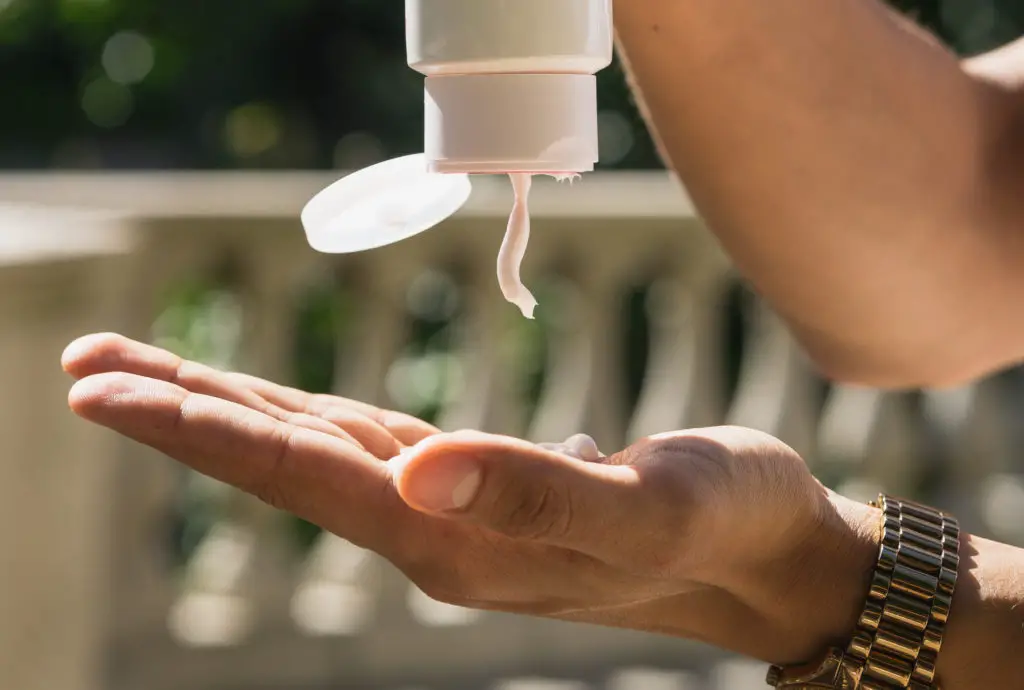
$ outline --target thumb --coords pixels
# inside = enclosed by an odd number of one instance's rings
[[[398,493],[414,509],[447,519],[469,522],[510,537],[576,550],[609,562],[623,560],[633,545],[639,546],[638,534],[679,534],[680,502],[662,479],[653,478],[657,466],[591,463],[517,439],[474,432],[433,435],[391,462]]]

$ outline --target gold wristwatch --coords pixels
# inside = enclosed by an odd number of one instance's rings
[[[916,690],[939,689],[936,666],[956,584],[959,561],[959,525],[955,517],[917,503],[882,495],[871,505],[881,510],[882,540],[866,603],[855,632],[845,651],[837,648],[828,650],[824,658],[805,665],[786,667],[773,666],[768,673],[767,684],[776,688],[790,690],[891,690],[905,688]]]

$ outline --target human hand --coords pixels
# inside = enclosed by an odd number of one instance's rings
[[[220,372],[120,336],[104,334],[81,338],[66,349],[62,366],[79,381],[70,389],[69,404],[77,414],[161,451],[200,472],[237,487],[389,559],[431,597],[454,604],[664,633],[696,639],[775,663],[802,661],[848,635],[861,608],[875,555],[875,516],[871,510],[825,491],[791,449],[764,434],[740,428],[706,429],[652,436],[604,458],[585,439],[573,438],[568,448],[473,432],[446,434],[413,417],[332,396],[312,395],[244,375]]]

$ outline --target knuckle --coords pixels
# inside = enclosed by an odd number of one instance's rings
[[[492,522],[505,534],[514,538],[528,540],[541,540],[565,538],[571,532],[573,512],[571,506],[571,497],[567,488],[546,483],[539,491],[533,486],[527,486],[515,481],[503,484],[493,504]]]
[[[701,557],[696,546],[708,532],[716,503],[720,498],[726,481],[719,468],[729,460],[727,450],[708,443],[698,437],[692,438],[680,435],[641,440],[628,449],[624,463],[635,468],[645,499],[644,520],[646,525],[643,549],[630,550],[632,565],[649,574],[667,576],[690,570],[695,558]]]
[[[737,456],[727,444],[721,442],[712,435],[688,433],[680,433],[648,439],[637,445],[635,464],[657,480],[649,483],[677,500],[683,500],[689,505],[704,498],[714,496],[734,479],[738,469]]]
[[[259,473],[244,489],[268,505],[279,510],[293,510],[293,502],[286,489],[286,479],[289,473],[289,467],[293,466],[294,446],[294,430],[290,427],[284,427],[279,433],[278,438],[275,443],[276,450],[266,469]]]
[[[715,540],[735,530],[743,512],[752,508],[783,506],[787,512],[803,502],[783,499],[791,492],[804,490],[810,483],[810,476],[798,454],[780,441],[765,433],[736,427],[719,427],[652,437],[638,444],[633,459],[650,492],[651,502],[663,506],[657,512],[663,521],[656,533],[673,535],[675,545],[666,542],[663,549],[654,553],[666,554],[662,562],[650,564],[664,570],[704,568],[724,546]],[[779,513],[778,524],[783,525],[788,518]]]
[[[694,459],[715,465],[727,465],[733,460],[733,454],[729,447],[709,435],[684,433],[682,434],[665,435],[649,440],[648,454],[658,459]]]

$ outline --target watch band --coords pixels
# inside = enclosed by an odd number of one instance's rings
[[[882,540],[866,603],[847,650],[829,649],[822,664],[793,668],[771,667],[767,683],[779,689],[834,688],[840,690],[938,689],[935,671],[956,584],[959,562],[959,523],[953,516],[915,502],[882,495],[871,505],[881,510]]]

